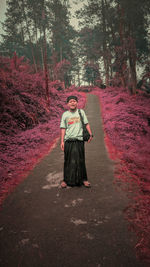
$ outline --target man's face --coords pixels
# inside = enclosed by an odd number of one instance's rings
[[[74,110],[76,110],[78,102],[74,99],[70,99],[68,103],[68,105],[69,109],[73,111]]]

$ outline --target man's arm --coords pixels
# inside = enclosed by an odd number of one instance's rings
[[[93,138],[91,129],[89,124],[90,123],[86,124],[86,128],[90,135],[90,137],[88,141],[88,143],[91,142],[92,138]]]
[[[61,143],[60,147],[61,145],[61,150],[64,151],[64,138],[66,130],[65,128],[61,128]]]

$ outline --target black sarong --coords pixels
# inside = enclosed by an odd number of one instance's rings
[[[68,186],[74,186],[78,185],[79,186],[83,184],[83,181],[87,181],[87,175],[85,163],[85,156],[84,141],[74,140],[67,140],[66,142],[65,140],[64,155],[64,180]]]

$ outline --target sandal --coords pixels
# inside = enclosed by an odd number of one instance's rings
[[[61,188],[66,188],[67,186],[67,184],[63,181],[61,184]]]
[[[88,181],[84,181],[83,184],[83,185],[88,188],[92,186],[91,185]]]

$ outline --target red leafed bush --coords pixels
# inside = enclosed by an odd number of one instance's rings
[[[34,126],[40,122],[44,122],[48,120],[49,116],[49,112],[44,99],[45,92],[44,87],[44,83],[42,74],[32,74],[30,67],[27,63],[23,62],[23,58],[17,59],[15,55],[13,59],[7,59],[1,58],[2,64],[0,70],[0,117],[0,131],[5,134],[16,134],[20,130],[25,130]]]
[[[126,216],[130,223],[130,227],[135,231],[138,237],[138,242],[136,246],[137,256],[149,262],[150,262],[150,162],[149,164],[150,155],[150,96],[143,93],[135,96],[131,96],[124,90],[120,88],[108,88],[105,90],[100,90],[96,92],[100,99],[102,109],[103,123],[105,134],[105,141],[112,159],[116,160],[116,167],[115,171],[116,183],[118,182],[119,186],[121,181],[123,187],[130,192],[131,202],[126,211]]]

